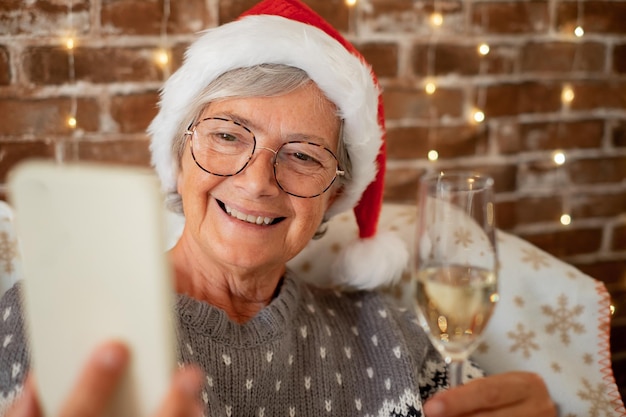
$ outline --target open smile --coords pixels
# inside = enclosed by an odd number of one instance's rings
[[[263,225],[267,226],[276,224],[280,222],[285,219],[285,217],[269,218],[271,217],[255,216],[251,215],[240,212],[235,209],[228,206],[220,200],[216,200],[220,208],[227,214],[232,217],[245,222],[258,225]]]

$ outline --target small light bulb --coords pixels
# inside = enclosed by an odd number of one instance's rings
[[[552,156],[554,162],[558,165],[562,165],[565,163],[566,159],[566,158],[565,154],[561,151],[555,151]]]
[[[611,304],[610,307],[610,314],[613,315],[615,314],[616,309],[615,305]]]
[[[357,1],[358,0],[346,0],[346,4],[348,7],[352,7],[356,5]]]
[[[563,103],[570,103],[574,100],[575,96],[574,92],[571,86],[567,85],[562,89],[561,99]]]
[[[571,216],[568,214],[562,214],[560,218],[560,221],[562,225],[566,226],[570,224],[571,222]]]
[[[428,153],[428,159],[431,161],[437,161],[439,156],[437,151],[435,150],[430,150]]]
[[[434,94],[437,88],[435,83],[433,82],[427,82],[425,86],[425,92],[430,95]]]
[[[430,21],[432,25],[437,27],[442,26],[443,22],[443,16],[442,14],[438,12],[433,12],[430,17]]]
[[[73,116],[69,116],[67,120],[67,125],[71,128],[73,129],[74,128],[77,126],[77,121],[75,117]]]
[[[67,37],[65,41],[65,45],[67,50],[73,50],[75,46],[75,39],[72,37]]]
[[[585,34],[584,30],[581,26],[577,26],[574,30],[574,32],[575,36],[580,38],[581,37]]]
[[[169,56],[168,52],[164,49],[160,49],[156,52],[155,57],[155,59],[158,64],[162,66],[166,66],[169,62]]]
[[[482,123],[485,119],[485,113],[480,110],[475,110],[473,114],[473,120],[478,123]]]
[[[490,52],[490,48],[488,44],[485,43],[481,43],[483,44],[479,45],[478,50],[479,54],[484,56],[488,54]]]

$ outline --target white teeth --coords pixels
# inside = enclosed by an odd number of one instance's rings
[[[268,225],[274,220],[272,218],[259,216],[247,215],[225,205],[226,211],[228,214],[240,220],[259,225],[263,224]]]

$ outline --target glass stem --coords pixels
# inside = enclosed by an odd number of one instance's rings
[[[455,359],[450,361],[448,365],[448,379],[449,387],[452,388],[457,386],[461,386],[463,382],[463,366],[464,360]]]

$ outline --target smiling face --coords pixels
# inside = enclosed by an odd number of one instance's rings
[[[290,195],[281,190],[274,178],[272,163],[274,153],[260,147],[275,149],[287,141],[303,140],[320,144],[336,153],[338,143],[339,123],[335,107],[312,82],[287,94],[275,97],[234,98],[211,103],[201,114],[201,118],[221,117],[239,121],[255,134],[257,147],[252,159],[243,171],[231,177],[220,177],[206,173],[196,165],[192,158],[188,140],[180,163],[181,167],[178,179],[178,191],[182,198],[186,222],[182,237],[196,254],[201,253],[205,261],[223,267],[253,271],[284,267],[285,263],[302,250],[311,239],[323,219],[324,214],[336,195],[336,185],[321,195],[313,198],[301,198]]]

